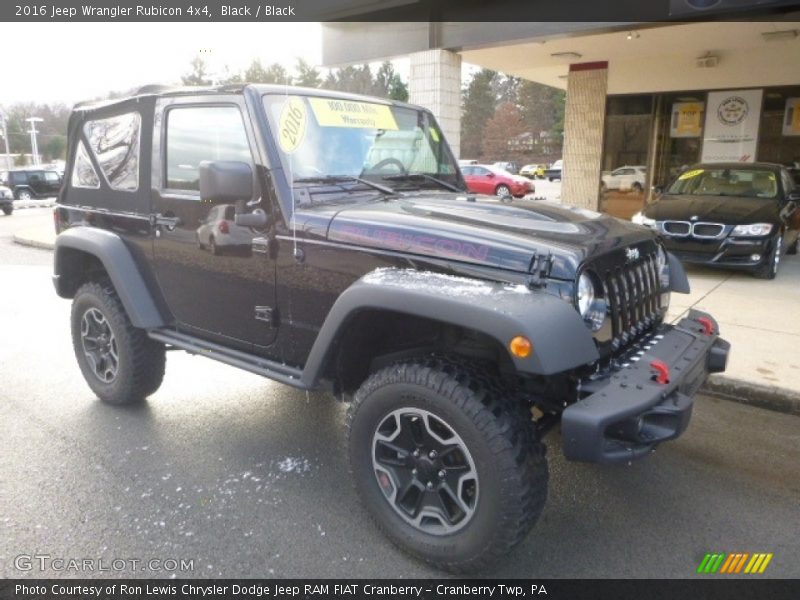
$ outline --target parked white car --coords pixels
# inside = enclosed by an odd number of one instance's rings
[[[228,204],[222,204],[213,207],[206,218],[201,223],[196,231],[198,247],[202,249],[208,248],[212,254],[217,255],[222,253],[224,249],[234,249],[238,247],[250,248],[253,237],[249,229],[235,224],[235,206]]]
[[[601,177],[601,187],[605,190],[616,190],[627,191],[631,190],[640,192],[645,188],[647,172],[645,166],[631,166],[625,165],[614,170],[609,173],[604,173]]]

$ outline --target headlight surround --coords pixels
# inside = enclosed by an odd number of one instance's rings
[[[737,237],[760,237],[768,235],[772,232],[773,225],[768,223],[756,223],[750,224],[738,225],[734,227],[730,235]]]
[[[602,327],[607,315],[607,306],[603,297],[602,287],[596,277],[588,271],[584,271],[578,278],[576,293],[576,305],[580,314],[587,326],[593,331],[597,331]]]
[[[656,220],[646,217],[641,211],[634,214],[631,218],[631,220],[634,224],[643,225],[653,229],[657,228],[657,224]]]

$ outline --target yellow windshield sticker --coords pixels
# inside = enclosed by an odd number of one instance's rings
[[[680,180],[684,180],[692,178],[697,176],[703,173],[705,169],[697,169],[693,170],[687,171],[681,174],[678,178]]]
[[[343,127],[394,130],[399,129],[389,106],[378,104],[326,98],[309,98],[310,105],[318,123],[321,127]]]
[[[433,140],[434,142],[439,143],[440,139],[438,131],[434,128],[430,128],[429,130],[430,136]]]
[[[292,96],[287,98],[282,108],[279,119],[278,126],[279,131],[278,136],[280,148],[287,154],[292,154],[298,149],[303,140],[306,131],[307,115],[305,105],[302,99],[296,96]]]

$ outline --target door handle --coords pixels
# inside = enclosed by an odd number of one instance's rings
[[[155,214],[150,216],[150,222],[152,227],[158,227],[162,226],[169,231],[173,231],[180,223],[180,219],[172,213],[168,213],[164,214]]]

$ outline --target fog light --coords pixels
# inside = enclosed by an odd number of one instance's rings
[[[532,343],[526,338],[522,336],[517,336],[511,340],[509,344],[509,349],[513,355],[519,358],[527,358],[532,352]]]
[[[759,254],[752,254],[750,258],[753,262],[759,261],[761,259],[761,255]]]

